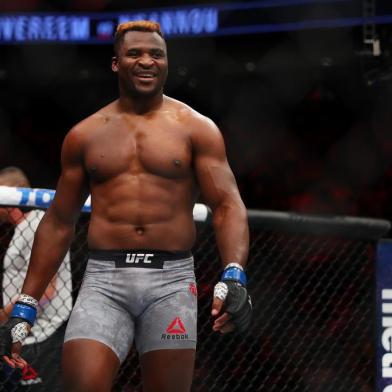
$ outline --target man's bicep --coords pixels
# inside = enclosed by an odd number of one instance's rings
[[[227,160],[225,146],[223,138],[218,128],[212,122],[208,122],[206,126],[201,128],[194,140],[194,164],[196,175],[202,196],[204,201],[212,208],[216,206],[229,198],[236,197],[238,193],[238,190],[235,178]]]
[[[64,141],[62,149],[61,162],[62,170],[59,180],[57,184],[55,196],[51,206],[52,212],[56,214],[59,219],[66,220],[75,221],[78,216],[83,205],[88,196],[88,182],[86,173],[84,168],[82,156],[82,148],[80,140],[76,136],[71,134]]]
[[[79,215],[84,203],[88,196],[88,188],[86,182],[85,174],[80,170],[74,169],[63,171],[58,182],[55,195],[51,207],[52,212],[56,213],[58,218],[65,221],[75,221]]]
[[[231,169],[226,159],[223,160],[210,157],[200,157],[195,165],[198,182],[203,201],[212,208],[217,207],[217,206],[230,198],[237,197],[238,193],[238,190],[235,178]]]

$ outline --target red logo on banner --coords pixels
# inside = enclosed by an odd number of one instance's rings
[[[176,317],[169,325],[166,330],[167,333],[174,334],[182,334],[186,332],[186,330],[183,323],[180,318],[181,317]]]

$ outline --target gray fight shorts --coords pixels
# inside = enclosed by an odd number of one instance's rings
[[[98,341],[110,347],[119,358],[120,362],[124,361],[134,340],[139,355],[153,350],[168,349],[195,349],[197,337],[197,291],[195,281],[193,256],[189,251],[179,252],[170,252],[150,250],[124,250],[119,251],[91,250],[81,289],[69,320],[65,336],[65,342],[75,339],[90,339]]]

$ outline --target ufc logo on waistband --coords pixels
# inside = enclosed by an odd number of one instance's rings
[[[154,254],[134,253],[127,253],[125,262],[130,264],[134,264],[141,263],[148,264],[152,262],[151,258],[155,255]]]

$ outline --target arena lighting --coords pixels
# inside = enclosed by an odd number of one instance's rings
[[[363,8],[363,14],[364,20],[362,29],[363,31],[363,41],[365,48],[365,55],[366,53],[366,49],[370,49],[370,53],[374,56],[380,56],[381,54],[380,41],[377,35],[376,31],[376,27],[373,21],[375,16],[376,8],[376,0],[363,0],[362,4]]]
[[[352,0],[265,0],[248,3],[240,3],[209,5],[197,5],[156,9],[134,10],[112,13],[29,13],[1,14],[0,19],[0,44],[46,43],[111,44],[114,30],[117,24],[125,21],[141,19],[151,19],[159,22],[167,38],[176,37],[214,36],[262,33],[322,28],[329,28],[359,26],[363,24],[363,15],[352,15]],[[321,4],[325,9],[322,19],[308,16],[306,20],[298,20],[298,16],[307,13],[297,12]],[[372,23],[392,23],[392,15],[380,15],[373,18]],[[279,13],[279,22],[271,21],[268,16],[270,11]],[[336,10],[341,17],[335,18]]]

